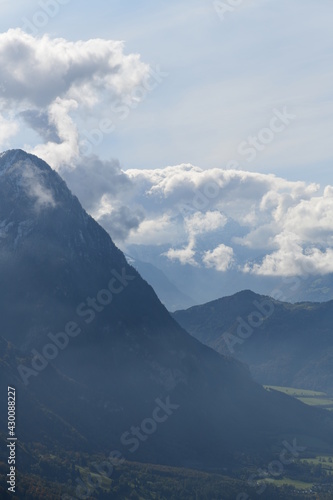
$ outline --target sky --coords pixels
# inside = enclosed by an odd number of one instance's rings
[[[302,273],[302,262],[311,261],[316,272],[332,272],[330,262],[333,252],[331,212],[333,195],[331,186],[333,114],[333,42],[332,37],[333,3],[329,0],[245,0],[140,1],[18,0],[14,2],[0,1],[0,150],[19,147],[40,156],[61,173],[87,209],[109,229],[111,235],[122,244],[171,241],[166,257],[182,264],[213,266],[220,272],[237,263],[236,246],[257,248],[266,254],[262,261],[242,264],[241,272],[264,274]],[[246,228],[245,236],[234,240],[235,248],[222,242],[196,257],[196,236],[223,228],[229,218]],[[216,184],[218,193],[199,208],[193,201],[197,189],[207,189],[207,182]],[[187,213],[178,208],[186,203]]]
[[[47,33],[52,37],[63,37],[70,42],[98,38],[124,41],[126,54],[139,54],[143,62],[168,74],[157,81],[157,87],[143,96],[143,101],[135,108],[131,108],[125,119],[110,110],[108,115],[117,122],[115,131],[94,148],[94,152],[106,159],[119,158],[124,168],[159,168],[169,165],[188,163],[205,168],[217,167],[224,168],[233,160],[248,170],[279,174],[293,180],[309,180],[319,182],[329,182],[332,153],[332,45],[331,26],[333,7],[331,0],[246,0],[234,2],[230,0],[215,2],[209,0],[140,2],[128,1],[95,1],[61,0],[30,1],[0,2],[1,16],[0,27],[2,33],[11,28],[20,27],[40,35]],[[275,109],[285,108],[297,117],[284,132],[277,135],[254,160],[238,152],[239,145],[268,125]],[[45,14],[41,6],[50,11],[52,15]]]

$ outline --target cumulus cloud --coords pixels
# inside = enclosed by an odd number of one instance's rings
[[[244,271],[264,276],[291,276],[314,275],[323,275],[333,272],[333,248],[330,247],[322,250],[314,246],[303,246],[298,236],[294,233],[283,232],[275,238],[280,248],[276,252],[266,255],[260,264],[246,265]]]
[[[70,42],[62,38],[52,39],[46,35],[41,38],[37,38],[27,34],[19,29],[13,29],[0,35],[0,62],[2,70],[2,79],[5,84],[4,97],[14,104],[18,102],[26,102],[39,108],[46,107],[58,97],[73,99],[77,102],[88,107],[93,107],[99,100],[100,92],[110,92],[117,95],[128,92],[141,81],[149,68],[141,62],[138,55],[124,55],[124,42],[99,39],[94,39],[86,41]]]
[[[200,266],[199,265],[195,258],[196,253],[193,247],[193,242],[190,242],[186,247],[178,249],[170,248],[164,255],[168,257],[171,261],[177,261],[181,263],[183,265],[190,265],[196,267]]]
[[[145,202],[149,205],[153,202],[160,201],[163,205],[184,215],[193,214],[198,211],[212,211],[217,210],[245,226],[255,226],[258,221],[262,221],[267,213],[267,221],[269,221],[273,210],[278,214],[281,209],[285,210],[288,206],[303,198],[307,199],[320,188],[314,184],[308,185],[304,182],[291,182],[271,174],[264,174],[238,170],[209,169],[204,170],[189,164],[181,164],[181,165],[152,170],[126,170],[127,175],[135,181],[137,193],[143,197]],[[276,194],[275,200],[272,195]]]
[[[70,112],[78,108],[78,103],[74,100],[72,100],[58,98],[49,106],[47,111],[51,128],[51,132],[54,128],[59,140],[50,140],[33,148],[30,148],[30,152],[41,158],[54,167],[66,166],[79,158],[79,135],[73,120],[70,116]]]
[[[283,216],[279,217],[280,221],[276,228],[276,235],[269,238],[275,251],[267,255],[260,264],[246,264],[244,271],[262,275],[275,275],[282,276],[326,274],[333,272],[333,220],[332,216],[333,210],[333,188],[327,185],[322,196],[314,196],[309,199],[302,199],[286,210]]]
[[[130,196],[133,183],[122,170],[119,161],[115,160],[104,161],[92,154],[91,156],[83,158],[76,164],[75,168],[65,171],[61,174],[70,188],[79,199],[86,210],[97,218],[106,214],[108,209],[111,205],[111,199],[115,201],[120,197],[124,201]]]
[[[224,226],[227,222],[227,218],[222,214],[218,211],[209,211],[205,213],[197,212],[192,216],[185,218],[185,225],[187,230],[190,235],[194,237],[199,234],[213,231]]]
[[[27,124],[29,126],[37,132],[45,141],[49,141],[55,143],[60,143],[61,141],[58,135],[56,126],[50,122],[50,118],[46,112],[35,109],[36,110],[28,110],[22,111],[19,115]]]
[[[160,216],[154,212],[145,210],[145,217],[136,230],[132,231],[126,241],[127,244],[151,245],[158,246],[176,244],[187,239],[185,233],[184,235],[183,227],[177,223],[177,220],[173,218],[168,214],[166,213]]]
[[[112,115],[115,107],[127,102],[127,107],[140,100],[137,90],[151,88],[149,80],[151,71],[148,65],[142,62],[138,54],[125,54],[123,42],[99,39],[71,42],[61,38],[52,39],[47,35],[35,37],[16,28],[0,35],[0,65],[1,69],[0,92],[0,147],[8,147],[10,139],[18,133],[22,124],[37,133],[40,138],[34,145],[25,145],[25,149],[43,159],[61,173],[87,210],[105,225],[115,239],[122,240],[127,237],[130,231],[138,227],[143,218],[143,212],[140,207],[129,208],[129,189],[133,182],[123,173],[118,162],[101,160],[86,151],[96,139],[96,133],[101,135],[112,132]],[[31,186],[31,194],[35,195],[40,207],[50,201],[49,194],[42,184],[33,185],[27,177],[27,185]]]
[[[143,213],[137,212],[136,213],[128,208],[127,206],[121,206],[117,207],[113,207],[106,213],[98,218],[98,220],[103,227],[110,233],[115,240],[120,241],[125,240],[132,229],[138,228],[144,217]]]
[[[30,149],[48,162],[55,168],[59,169],[66,164],[74,163],[80,155],[78,123],[88,120],[92,127],[101,120],[115,99],[120,97],[125,98],[146,78],[150,68],[140,60],[140,56],[136,54],[124,55],[124,42],[96,39],[85,41],[70,42],[62,38],[52,39],[46,35],[40,38],[29,35],[18,29],[13,29],[0,35],[0,57],[1,77],[0,110],[3,116],[2,120],[7,119],[6,115],[14,112],[39,134],[43,126],[42,138],[47,141]],[[14,128],[9,132],[4,131],[0,121],[0,142],[4,142],[8,135],[14,133]]]
[[[18,130],[18,124],[13,120],[9,120],[2,116],[0,111],[0,148],[2,149],[6,147],[8,147],[9,141],[11,137],[15,136]]]
[[[223,272],[235,263],[242,272],[270,276],[285,276],[311,274],[325,274],[333,271],[333,266],[330,262],[333,250],[333,187],[327,185],[323,192],[318,184],[288,181],[278,176],[237,170],[210,169],[206,170],[187,164],[152,170],[132,170],[125,172],[135,183],[136,201],[140,200],[150,221],[161,217],[166,212],[177,228],[178,246],[174,242],[165,255],[171,260],[196,266],[203,264]],[[202,250],[206,237],[199,250],[198,241],[201,234],[215,233],[215,245]],[[228,233],[228,226],[230,222],[242,229],[242,236]],[[131,242],[135,241],[135,231],[131,236]],[[246,248],[250,250],[246,258]],[[258,257],[252,257],[257,253]]]
[[[224,272],[228,270],[231,266],[233,262],[234,258],[234,253],[232,248],[225,245],[221,244],[212,251],[206,251],[202,259],[206,267],[210,268],[214,268],[218,271]]]
[[[287,213],[287,217],[284,222],[284,226],[287,231],[296,233],[303,242],[310,242],[321,245],[333,245],[333,190],[331,186],[326,186],[323,196],[312,197],[310,200],[302,200],[295,206],[290,208]]]
[[[267,275],[323,274],[332,272],[333,236],[333,187],[328,186],[322,192],[319,185],[288,181],[278,176],[233,169],[203,169],[189,164],[185,164],[150,170],[129,170],[124,172],[117,161],[103,161],[91,155],[87,157],[87,141],[99,140],[103,134],[112,131],[112,120],[106,124],[115,105],[126,115],[132,104],[140,101],[140,89],[146,88],[151,69],[136,54],[125,55],[123,42],[99,39],[73,42],[48,36],[34,37],[16,28],[0,35],[0,147],[6,147],[19,130],[20,125],[29,126],[40,138],[27,149],[45,160],[62,174],[83,205],[110,233],[112,237],[127,244],[164,245],[163,251],[168,259],[189,265],[210,267],[223,272],[235,266],[247,273]],[[27,170],[27,185],[39,208],[53,204],[52,195],[40,179],[35,180],[32,173]]]
[[[179,249],[171,248],[164,254],[172,261],[178,261],[182,264],[188,264],[194,266],[198,266],[199,264],[196,259],[196,245],[197,237],[200,235],[211,232],[223,227],[226,224],[227,218],[218,211],[209,211],[205,213],[197,212],[190,216],[184,217],[184,228],[188,238],[187,246]]]
[[[72,191],[79,199],[84,208],[104,227],[117,242],[121,242],[128,238],[131,231],[138,228],[140,224],[144,219],[144,213],[143,209],[135,204],[131,198],[134,186],[132,182],[122,169],[118,160],[104,161],[94,155],[80,159],[80,161],[72,170],[65,170],[62,174],[69,187]]]

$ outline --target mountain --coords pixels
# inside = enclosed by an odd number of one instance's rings
[[[160,270],[177,288],[183,294],[191,298],[195,304],[202,304],[228,294],[237,292],[245,288],[253,288],[263,294],[268,294],[278,287],[281,288],[281,277],[275,277],[257,276],[253,274],[244,273],[233,267],[225,272],[220,272],[213,268],[208,268],[202,265],[195,266],[168,259],[166,254],[170,248],[170,244],[154,245],[132,244],[127,247],[127,251],[135,261],[140,261],[151,265]],[[216,235],[205,235],[197,239],[196,244],[197,255],[202,257],[206,251],[210,251],[222,243],[235,248],[235,243],[233,243],[229,226],[235,231],[234,236],[243,234],[236,230],[235,225],[230,222]],[[237,249],[237,258],[245,264],[249,259],[254,260],[259,257],[254,252],[238,244]],[[154,277],[154,286],[157,291],[164,286],[156,273]],[[293,292],[286,286],[284,292],[290,300],[294,300]],[[185,309],[191,305],[178,307],[177,309]],[[147,276],[148,281],[151,276]]]
[[[292,283],[291,287],[289,283],[290,297],[287,293],[286,298],[294,303],[296,298],[297,302],[325,302],[333,300],[333,274],[331,273],[323,276],[315,276],[295,277],[290,280]]]
[[[211,251],[222,243],[233,248],[235,253],[238,264],[222,272],[202,265],[195,266],[168,259],[166,254],[170,248],[170,244],[156,245],[133,244],[128,246],[127,250],[135,262],[143,262],[146,266],[150,265],[162,272],[163,276],[158,273],[147,272],[144,266],[138,268],[148,282],[152,283],[159,296],[171,311],[189,308],[194,305],[210,302],[219,297],[230,295],[246,289],[254,290],[261,295],[275,296],[291,303],[304,302],[322,302],[333,300],[333,274],[321,275],[310,275],[286,277],[276,276],[264,276],[251,273],[244,273],[241,269],[250,261],[257,264],[261,263],[266,254],[258,254],[258,249],[250,249],[238,243],[237,239],[245,235],[243,227],[231,220],[218,233],[208,234],[197,238],[196,245],[196,251],[199,261],[207,251]],[[168,305],[169,296],[166,301],[163,294],[165,277],[177,287],[177,291],[191,298],[192,304],[180,305],[176,308]]]
[[[254,463],[270,459],[284,439],[308,440],[308,450],[333,447],[333,418],[328,412],[308,407],[286,395],[267,391],[253,381],[246,366],[236,360],[221,355],[198,341],[181,328],[161,303],[153,289],[126,260],[109,236],[84,210],[57,173],[41,160],[20,150],[13,150],[0,154],[0,302],[2,395],[8,385],[15,385],[18,395],[17,410],[19,434],[30,442],[47,440],[50,449],[86,450],[90,453],[109,453],[111,449],[139,461],[204,468],[232,468],[250,460]],[[7,428],[2,410],[1,428]]]
[[[141,261],[125,254],[127,260],[141,275],[154,289],[163,304],[170,311],[191,307],[195,304],[194,300],[180,291],[170,280],[163,271],[162,271],[155,266],[147,262]]]
[[[332,333],[333,317],[333,301],[322,303],[303,302],[294,304],[278,301],[266,296],[262,296],[249,291],[242,292],[182,311],[175,312],[173,316],[181,325],[197,339],[221,353],[233,356],[237,359],[248,364],[255,379],[262,384],[284,386],[323,391],[333,394],[333,337]]]

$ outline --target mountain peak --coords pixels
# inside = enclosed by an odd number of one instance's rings
[[[50,174],[54,177],[47,182],[52,185],[55,181],[55,177],[64,184],[62,180],[54,170],[45,162],[36,156],[28,153],[21,149],[13,149],[0,153],[0,176],[3,178],[1,182],[6,182],[5,177],[12,186],[16,185],[16,195],[23,192],[27,186],[32,186],[32,190],[36,192],[39,188],[38,186],[46,180]]]
[[[6,151],[0,154],[0,225],[8,227],[10,225],[22,222],[35,217],[43,208],[55,207],[60,196],[65,190],[65,184],[55,171],[39,158],[20,149],[15,149]]]
[[[34,155],[29,154],[19,149],[6,151],[0,154],[0,249],[10,251],[16,250],[26,242],[29,235],[32,239],[31,244],[41,235],[49,241],[63,241],[64,237],[73,239],[75,234],[76,245],[82,242],[78,234],[87,223],[89,217],[84,211],[77,199],[71,192],[60,176],[46,163]]]
[[[256,293],[249,289],[244,289],[246,290],[242,290],[234,294],[235,299],[236,298],[247,299],[254,299],[258,297],[260,297],[260,295]]]
[[[1,175],[7,172],[10,167],[16,162],[20,160],[26,159],[29,155],[24,151],[20,149],[15,149],[11,150],[8,150],[1,153],[0,154],[0,175]]]

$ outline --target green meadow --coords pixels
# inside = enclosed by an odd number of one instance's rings
[[[329,410],[333,410],[333,398],[329,397],[326,393],[322,392],[308,390],[289,387],[273,386],[265,385],[264,388],[268,390],[274,390],[285,393],[290,396],[294,397],[303,403],[308,404],[306,405],[314,406]]]

